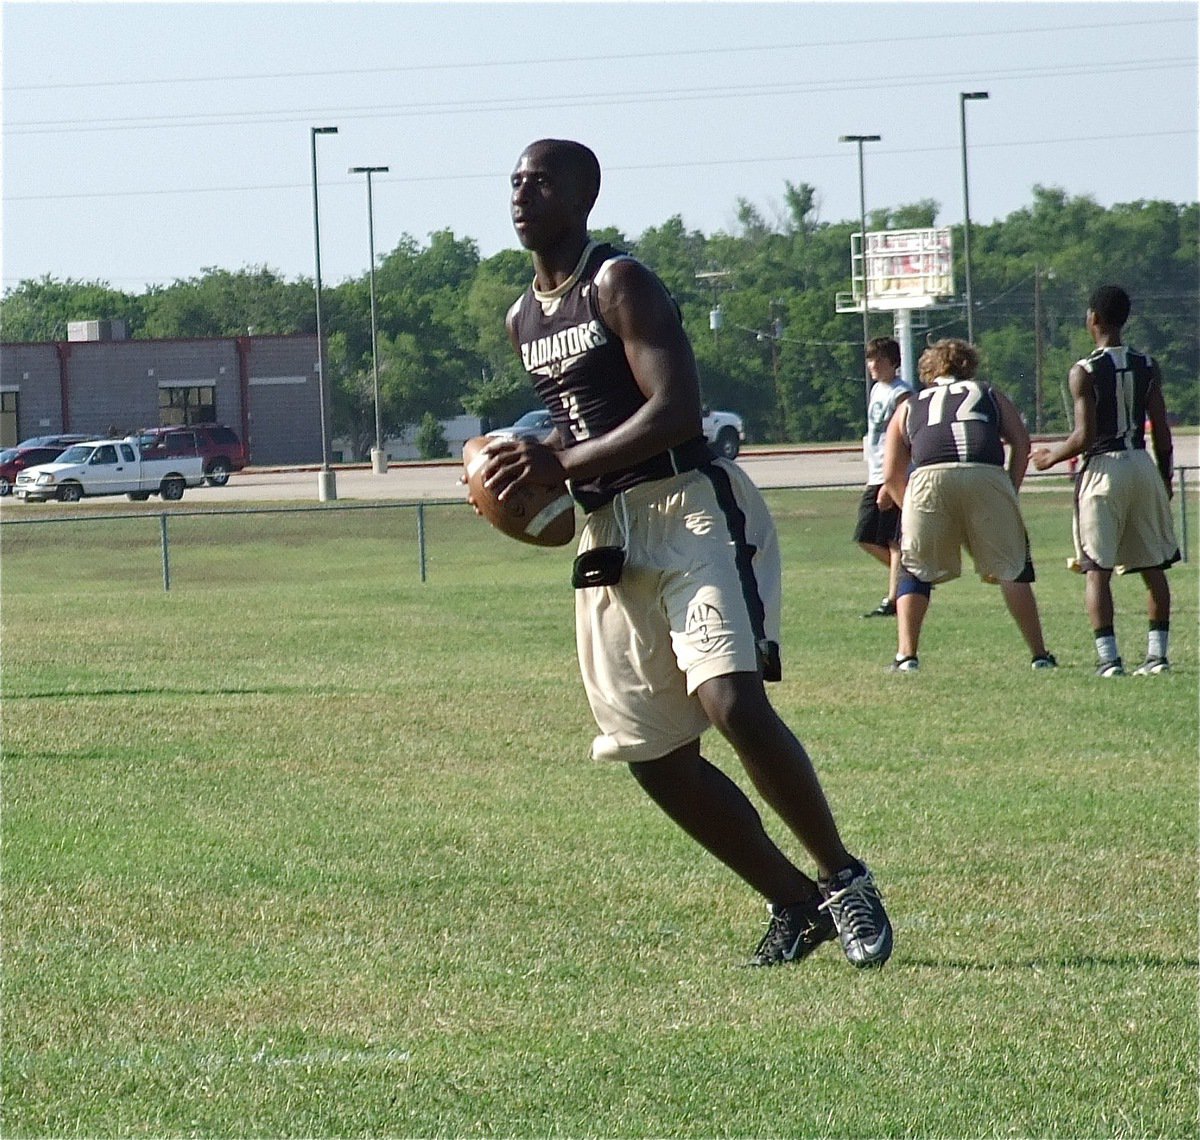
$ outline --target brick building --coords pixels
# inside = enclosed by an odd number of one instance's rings
[[[248,445],[251,462],[258,465],[321,462],[321,430],[316,337],[312,334],[193,339],[126,340],[121,322],[71,322],[66,342],[0,343],[0,447],[34,436],[70,432],[102,436],[115,426],[122,432],[144,427],[206,422],[222,423],[234,429]]]

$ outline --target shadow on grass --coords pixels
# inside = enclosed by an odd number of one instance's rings
[[[251,687],[187,688],[157,687],[97,689],[69,689],[41,692],[20,693],[6,692],[4,696],[5,701],[59,699],[89,697],[120,697],[141,698],[153,696],[180,697],[231,696],[237,695],[266,696],[308,693],[312,691],[310,687],[294,686]]]
[[[947,959],[904,958],[892,961],[891,965],[919,969],[972,971],[988,973],[996,973],[1007,970],[1018,971],[1031,970],[1035,972],[1047,970],[1070,969],[1117,969],[1126,970],[1130,968],[1192,972],[1200,969],[1197,959],[1183,956],[1165,957],[1155,955],[1122,954],[1106,956],[1079,955],[982,962]]]

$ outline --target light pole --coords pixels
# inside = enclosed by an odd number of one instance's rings
[[[838,142],[852,142],[857,144],[860,206],[860,261],[863,281],[862,328],[864,360],[864,376],[868,403],[871,384],[869,366],[866,358],[867,346],[870,338],[869,327],[869,284],[865,208],[865,191],[863,149],[863,143],[881,141],[881,135],[841,135]]]
[[[969,342],[974,343],[974,327],[970,243],[970,217],[965,106],[968,100],[985,100],[989,98],[989,93],[985,91],[959,93],[963,196],[964,204],[964,262],[967,338]]]
[[[322,329],[321,302],[322,293],[320,259],[320,240],[316,141],[318,135],[335,134],[339,131],[336,126],[310,127],[312,174],[312,185],[315,261],[316,333],[318,344],[318,383],[321,425],[322,464],[318,478],[318,501],[336,500],[336,475],[330,466],[329,438],[325,378],[325,353]]]
[[[375,256],[373,219],[372,174],[389,172],[388,166],[355,166],[348,169],[351,174],[366,174],[370,265],[369,278],[374,396],[375,420],[375,446],[371,451],[372,467],[375,474],[387,474],[387,459],[383,444],[377,344],[377,315],[375,281]]]

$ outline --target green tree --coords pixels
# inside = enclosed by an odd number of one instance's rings
[[[230,272],[209,266],[198,276],[153,290],[145,298],[144,336],[154,338],[197,337],[223,337],[247,335],[280,335],[315,331],[315,300],[311,284],[301,281],[288,283],[266,266]]]
[[[125,321],[129,337],[140,335],[144,316],[144,299],[117,291],[100,281],[83,282],[71,279],[60,281],[48,275],[36,280],[25,280],[6,292],[0,303],[0,336],[10,342],[66,341],[69,321],[119,319]]]

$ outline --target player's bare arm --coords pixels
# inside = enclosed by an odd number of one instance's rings
[[[907,401],[898,407],[887,427],[883,466],[884,483],[880,494],[886,493],[897,504],[903,503],[911,457],[911,451],[905,435],[909,410]]]
[[[1007,472],[1015,489],[1019,490],[1025,475],[1030,455],[1030,436],[1014,404],[1003,392],[993,388],[992,392],[1000,414],[999,429],[1001,437],[1008,446]]]
[[[1074,427],[1071,433],[1062,441],[1054,445],[1035,449],[1032,454],[1033,464],[1037,470],[1044,471],[1058,463],[1084,453],[1091,447],[1095,439],[1096,410],[1094,392],[1087,372],[1081,365],[1075,364],[1069,374],[1068,381],[1073,403]]]
[[[570,478],[585,479],[648,459],[701,434],[703,417],[695,359],[674,302],[656,277],[636,260],[618,260],[597,281],[597,303],[602,320],[621,339],[632,374],[647,403],[615,430],[569,448],[562,462]]]
[[[1146,408],[1147,417],[1150,421],[1151,441],[1158,468],[1166,486],[1168,496],[1173,497],[1173,441],[1161,388],[1161,379],[1156,362],[1153,367],[1153,376],[1151,385],[1147,395]]]

